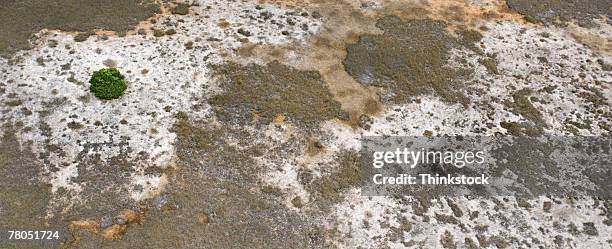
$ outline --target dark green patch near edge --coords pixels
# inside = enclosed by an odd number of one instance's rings
[[[178,3],[172,10],[171,12],[172,14],[185,15],[189,13],[189,8],[190,8],[189,4],[183,3]]]
[[[470,100],[462,93],[463,81],[472,75],[473,69],[460,69],[447,66],[451,48],[465,48],[477,50],[474,44],[482,38],[480,34],[474,31],[461,30],[457,32],[460,38],[455,38],[446,32],[447,23],[428,19],[422,20],[410,20],[404,21],[395,16],[387,16],[378,20],[376,26],[385,32],[379,35],[363,35],[356,44],[347,44],[347,56],[343,62],[348,73],[362,84],[383,87],[387,92],[382,99],[395,103],[404,103],[414,96],[429,94],[434,94],[449,102],[458,102],[466,106]]]
[[[23,0],[19,1],[4,1],[0,6],[0,22],[2,26],[0,30],[0,54],[5,56],[15,51],[29,48],[28,40],[32,34],[42,29],[55,29],[67,31],[89,32],[95,29],[103,29],[124,32],[130,29],[140,21],[150,17],[154,14],[159,12],[159,5],[152,0],[109,0],[105,1],[91,0]]]
[[[574,20],[581,26],[593,26],[593,20],[603,16],[607,17],[609,22],[612,18],[612,6],[609,0],[540,0],[536,1],[530,0],[506,0],[507,6],[525,16],[529,21],[538,22],[562,24]]]
[[[2,238],[0,241],[0,248],[40,248],[41,244],[35,241],[9,241],[5,238],[7,230],[43,230],[58,229],[54,227],[47,226],[45,217],[47,206],[50,202],[51,190],[50,186],[40,180],[41,175],[40,168],[35,159],[35,156],[30,151],[21,150],[18,142],[11,127],[5,127],[6,129],[3,137],[0,138],[0,176],[2,176],[2,181],[0,181],[0,231]],[[45,244],[46,246],[57,245],[60,241],[52,241]]]
[[[520,90],[516,91],[511,94],[513,99],[512,103],[508,100],[505,104],[510,107],[512,112],[522,116],[526,120],[522,122],[501,122],[500,125],[502,128],[506,129],[509,134],[517,136],[527,135],[528,136],[537,136],[543,134],[543,130],[546,126],[546,123],[543,118],[541,112],[531,103],[530,96],[535,92],[531,89],[525,88]]]
[[[318,72],[314,71],[301,71],[274,61],[265,66],[250,64],[246,66],[230,63],[212,67],[216,75],[222,77],[220,84],[223,92],[209,99],[209,103],[212,107],[220,120],[227,123],[245,125],[257,120],[264,124],[270,123],[277,115],[283,115],[300,127],[314,129],[320,122],[334,118],[345,119],[347,115],[341,109],[340,103],[334,100],[332,95]]]
[[[338,166],[333,168],[330,172],[326,172],[322,177],[314,179],[311,181],[306,180],[302,177],[302,183],[305,187],[312,195],[319,207],[326,209],[329,207],[342,201],[344,192],[354,187],[358,187],[365,175],[361,168],[362,158],[357,152],[347,151],[339,153],[336,159]]]

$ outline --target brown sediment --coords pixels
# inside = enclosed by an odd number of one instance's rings
[[[89,219],[84,219],[86,220],[82,220],[72,221],[69,225],[69,229],[72,230],[84,230],[94,234],[98,233],[100,230],[100,225],[97,221]]]
[[[430,14],[426,16],[435,20],[441,20],[447,22],[450,30],[468,27],[471,29],[478,29],[483,23],[493,21],[501,21],[506,20],[520,23],[524,23],[521,16],[517,13],[508,8],[504,0],[487,1],[486,3],[481,3],[481,4],[466,0],[429,0],[427,8],[430,12]]]
[[[127,231],[127,225],[123,224],[114,224],[102,231],[101,236],[103,239],[108,240],[116,240],[121,239],[121,238]]]
[[[601,34],[603,33],[598,32],[598,29],[588,29],[577,25],[573,23],[569,23],[567,28],[569,33],[574,39],[595,51],[598,51],[608,55],[612,55],[612,34],[607,33]],[[599,24],[602,25],[607,25],[605,24]]]

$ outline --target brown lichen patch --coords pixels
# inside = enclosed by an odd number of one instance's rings
[[[544,120],[542,119],[542,115],[540,111],[531,103],[530,96],[534,93],[533,89],[525,88],[520,90],[519,90],[512,93],[513,103],[509,104],[514,112],[521,115],[526,119],[536,124],[541,125],[545,124]]]
[[[133,223],[137,224],[141,224],[144,217],[145,211],[146,210],[135,211],[131,209],[128,209],[123,211],[118,215],[118,219],[119,218],[126,222],[125,223],[129,224],[133,224]]]
[[[30,35],[44,29],[54,29],[86,33],[101,29],[111,30],[119,32],[125,32],[138,24],[139,20],[144,20],[159,12],[159,5],[150,0],[116,0],[108,1],[86,0],[54,0],[44,1],[29,0],[25,1],[12,1],[3,3],[0,7],[0,22],[4,26],[0,31],[0,54],[6,55],[15,51],[28,48]]]
[[[315,139],[311,139],[308,144],[306,148],[306,154],[309,156],[313,157],[322,153],[325,151],[325,148],[323,144],[319,141]]]
[[[507,101],[505,103],[509,108],[510,106],[512,112],[522,116],[527,121],[519,122],[504,122],[500,123],[501,127],[507,130],[509,134],[516,135],[521,135],[536,136],[542,134],[543,130],[546,126],[546,122],[543,120],[542,113],[531,103],[530,96],[534,93],[533,89],[525,88],[512,93],[513,102]]]
[[[225,29],[226,28],[230,27],[231,25],[228,21],[224,20],[222,20],[220,21],[216,24],[220,27]]]
[[[361,157],[356,152],[348,151],[340,153],[337,157],[338,165],[326,172],[319,178],[313,179],[312,181],[302,182],[307,190],[313,195],[315,201],[320,207],[324,208],[337,203],[343,200],[343,193],[353,187],[357,187],[364,177],[361,167],[360,169]]]
[[[142,224],[143,218],[146,209],[142,209],[138,211],[130,210],[132,209],[128,209],[121,212],[116,218],[121,223],[113,224],[103,230],[100,235],[102,239],[107,240],[117,240],[122,239],[132,224]]]
[[[339,103],[332,99],[332,96],[318,72],[312,71],[301,71],[281,64],[277,62],[272,62],[265,66],[251,64],[244,66],[233,63],[213,67],[216,76],[220,77],[219,83],[224,92],[210,98],[209,102],[220,120],[227,123],[236,124],[248,124],[257,120],[259,123],[270,124],[278,115],[282,115],[300,127],[309,128],[314,128],[322,121],[333,119],[345,119]]]
[[[100,224],[96,221],[89,219],[84,219],[86,220],[82,220],[72,221],[69,225],[69,229],[72,230],[84,230],[95,234],[99,232],[101,227],[100,228]]]
[[[462,92],[464,80],[471,76],[472,71],[468,69],[458,69],[447,66],[451,48],[474,48],[473,44],[482,38],[476,33],[468,31],[457,32],[462,36],[456,38],[446,33],[447,23],[428,19],[404,21],[394,15],[380,19],[376,26],[383,30],[385,34],[375,35],[361,35],[359,42],[347,46],[347,56],[343,63],[348,73],[364,85],[380,87],[384,89],[383,100],[393,103],[404,103],[415,96],[426,94],[434,94],[449,102],[456,102],[466,105],[470,101]]]
[[[572,21],[576,21],[579,26],[594,26],[593,20],[605,17],[612,20],[612,12],[609,0],[542,0],[538,1],[524,0],[506,0],[509,7],[524,15],[528,21],[535,22],[540,22],[558,24],[563,24]]]

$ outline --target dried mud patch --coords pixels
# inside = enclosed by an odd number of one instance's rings
[[[472,69],[460,69],[447,66],[451,48],[471,48],[476,49],[473,44],[481,39],[480,34],[474,31],[458,30],[458,37],[454,37],[445,31],[447,27],[446,22],[427,19],[404,21],[395,16],[387,16],[378,20],[377,26],[385,32],[379,35],[362,35],[357,43],[347,45],[347,56],[343,63],[348,73],[363,85],[382,87],[384,92],[382,97],[383,101],[400,104],[408,101],[415,96],[430,94],[434,94],[449,102],[467,105],[469,99],[462,93],[463,83],[472,73]]]
[[[208,100],[220,121],[228,123],[244,125],[253,123],[268,124],[280,115],[286,117],[300,127],[311,129],[316,128],[320,122],[331,119],[345,119],[345,114],[341,109],[340,105],[333,97],[318,72],[314,71],[302,71],[283,65],[278,62],[272,62],[264,66],[253,64],[244,66],[233,63],[229,63],[218,66],[213,66],[216,75],[220,77],[220,87],[224,91]]]
[[[541,1],[521,0],[506,0],[507,3],[510,8],[524,15],[528,21],[560,24],[569,22],[575,20],[580,26],[591,26],[594,24],[593,20],[603,17],[612,18],[612,9],[609,1],[605,0],[545,0]]]

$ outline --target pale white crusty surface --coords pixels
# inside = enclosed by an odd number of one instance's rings
[[[250,1],[221,1],[199,0],[188,15],[161,16],[152,27],[165,31],[173,28],[177,34],[159,37],[134,35],[128,37],[90,38],[83,42],[74,42],[72,36],[56,31],[41,32],[35,48],[18,54],[14,63],[0,58],[1,82],[11,82],[0,100],[0,124],[22,124],[17,134],[23,146],[30,147],[35,154],[50,152],[43,166],[45,177],[55,192],[63,187],[77,197],[82,184],[71,181],[78,173],[79,157],[98,154],[103,162],[119,156],[136,163],[130,177],[128,196],[136,201],[148,198],[157,193],[166,182],[166,177],[145,175],[143,171],[150,166],[166,167],[172,164],[175,135],[171,129],[176,113],[182,110],[195,119],[215,120],[205,100],[216,86],[209,76],[209,65],[224,62],[220,52],[235,52],[246,38],[252,43],[279,45],[302,40],[319,31],[322,21],[308,16],[292,15],[292,25],[279,15],[296,10],[268,5],[258,5]],[[609,112],[612,76],[595,62],[595,58],[611,63],[610,55],[599,54],[580,44],[564,29],[506,22],[488,23],[481,46],[488,55],[495,55],[500,75],[493,75],[477,61],[487,56],[467,51],[454,50],[449,65],[459,66],[458,57],[466,58],[475,70],[473,89],[480,90],[467,95],[475,103],[466,109],[458,104],[450,104],[435,96],[423,96],[419,102],[387,107],[381,115],[372,117],[370,129],[352,128],[334,121],[326,122],[321,129],[325,152],[314,157],[304,156],[300,147],[290,153],[255,158],[266,170],[261,177],[264,183],[282,189],[287,207],[293,208],[291,200],[297,196],[307,203],[311,195],[299,181],[298,171],[305,168],[312,170],[315,177],[323,177],[322,170],[336,167],[335,157],[343,151],[359,151],[360,137],[366,135],[422,135],[428,130],[434,134],[489,135],[508,132],[498,124],[503,121],[522,122],[525,118],[513,112],[503,101],[512,100],[512,92],[526,87],[534,90],[533,96],[545,101],[535,103],[547,124],[546,134],[570,134],[566,120],[591,123],[591,129],[577,129],[579,135],[597,135],[608,134],[599,124],[610,124],[611,120],[598,117],[586,110],[593,104],[579,95],[597,90],[606,97],[607,105],[600,106]],[[345,192],[346,198],[320,219],[335,236],[327,239],[339,248],[438,248],[442,247],[441,239],[448,232],[457,248],[467,247],[467,238],[479,246],[518,248],[542,245],[547,248],[606,248],[612,238],[610,226],[603,223],[603,204],[594,199],[562,200],[543,198],[525,201],[532,207],[524,208],[512,197],[468,199],[464,197],[434,200],[430,208],[420,215],[416,210],[417,202],[412,198],[362,197],[358,188]],[[87,82],[92,72],[108,64],[114,61],[130,83],[126,94],[118,100],[100,101],[90,94]],[[262,132],[245,126],[252,133],[260,133],[259,139],[269,147],[284,146],[294,132],[290,124],[271,125]],[[377,10],[381,1],[359,1],[363,8]],[[585,227],[589,221],[597,231],[597,236],[587,235]],[[266,12],[273,15],[266,21],[254,17]],[[461,210],[462,215],[456,215],[450,206],[451,201]],[[550,85],[556,86],[552,94],[539,90]],[[507,242],[496,245],[495,238],[504,238]],[[65,196],[59,196],[58,202],[70,202]],[[249,32],[250,36],[238,33],[239,28]],[[543,210],[544,203],[551,203],[550,210]],[[193,49],[186,48],[186,42],[193,42]],[[437,217],[455,217],[449,222]],[[400,230],[403,222],[411,225]],[[538,57],[548,58],[545,64]],[[222,22],[230,23],[223,29]]]

